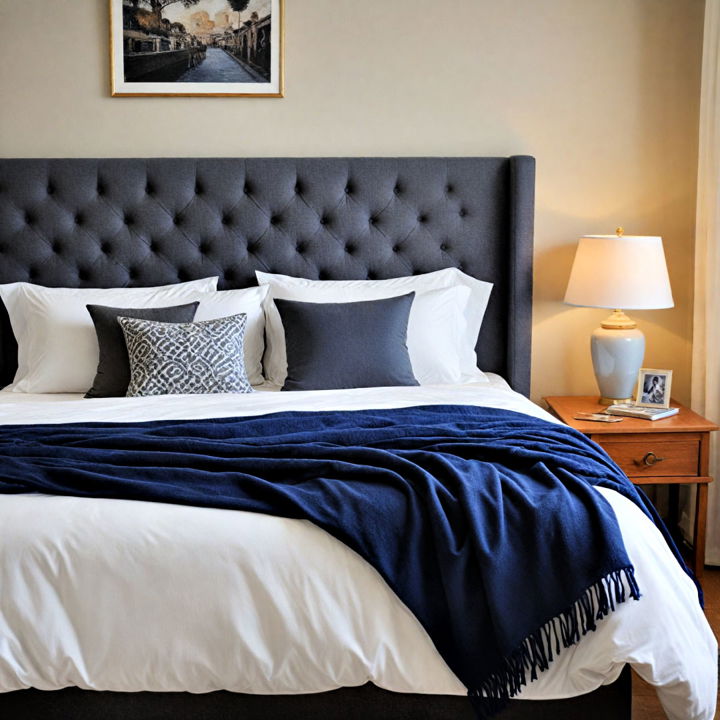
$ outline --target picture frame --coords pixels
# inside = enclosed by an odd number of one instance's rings
[[[110,16],[110,64],[112,97],[245,97],[280,98],[284,96],[284,0],[109,0]]]
[[[635,405],[640,407],[659,408],[670,408],[671,389],[673,370],[646,368],[641,368],[639,372],[635,401]]]

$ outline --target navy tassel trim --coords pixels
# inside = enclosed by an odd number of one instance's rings
[[[634,568],[630,566],[612,572],[588,588],[573,604],[570,608],[555,617],[525,639],[519,648],[504,659],[505,666],[482,681],[479,688],[469,690],[468,694],[479,718],[489,718],[501,711],[514,696],[527,684],[529,671],[531,681],[536,680],[539,672],[545,671],[561,650],[577,644],[583,636],[597,628],[596,622],[605,617],[629,597],[638,601],[641,595],[634,574]]]

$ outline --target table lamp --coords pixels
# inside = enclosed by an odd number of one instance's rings
[[[591,352],[594,371],[601,395],[600,402],[607,405],[631,401],[643,360],[645,347],[644,335],[621,309],[660,309],[674,306],[661,237],[653,236],[625,236],[622,228],[618,228],[615,235],[593,235],[582,237],[579,241],[566,292],[564,302],[570,305],[614,309],[613,313],[591,335]]]

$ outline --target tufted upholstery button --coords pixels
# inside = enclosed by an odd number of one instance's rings
[[[295,249],[298,254],[303,254],[306,250],[307,249],[306,244],[302,242],[298,242],[295,246]]]
[[[173,217],[173,224],[176,225],[180,225],[182,221],[182,216],[178,214]]]
[[[376,218],[373,216],[372,215],[369,219],[369,224],[371,225],[375,225],[376,223]]]
[[[110,254],[112,250],[112,246],[110,242],[104,242],[100,245],[100,249],[103,254],[108,255]],[[150,247],[150,249],[154,251],[153,249],[153,245],[151,242]]]
[[[223,225],[227,225],[230,224],[230,216],[228,215],[223,215],[221,221]]]
[[[277,215],[273,214],[270,218],[270,224],[272,225],[276,225],[279,223],[280,219],[281,218]]]
[[[451,194],[452,193],[454,189],[452,185],[450,184],[448,184],[445,189],[447,194]]]
[[[235,278],[235,273],[234,269],[230,268],[224,270],[223,273],[224,280],[229,281],[233,281]]]
[[[55,186],[49,183],[47,187],[47,194],[51,196],[55,193]]]
[[[104,184],[100,182],[99,181],[96,188],[98,196],[102,196],[105,195],[106,190]]]
[[[196,183],[194,191],[195,193],[195,195],[200,195],[203,193],[203,189],[201,184],[197,183]]]
[[[31,280],[37,279],[39,273],[38,272],[37,268],[31,265],[28,269],[28,278]]]
[[[51,248],[54,254],[59,254],[62,252],[63,248],[62,243],[61,243],[57,240],[52,243]]]
[[[353,193],[353,189],[351,185],[349,183],[345,188],[345,194],[349,195]]]
[[[463,208],[461,208],[459,212],[459,216],[461,217],[465,217],[467,215],[467,211]]]
[[[211,248],[211,244],[207,241],[203,241],[199,244],[198,248],[201,254],[205,255],[209,252]]]
[[[138,276],[138,272],[137,268],[133,267],[129,267],[127,272],[130,279],[133,280],[137,278]]]
[[[321,280],[325,280],[329,279],[329,273],[323,270],[319,270],[318,275],[318,279]]]
[[[124,219],[124,224],[128,226],[133,224],[134,220],[133,216],[129,214],[125,214]]]
[[[251,190],[249,183],[245,183],[243,187],[243,193],[247,195],[248,194],[252,191]]]
[[[78,279],[82,282],[86,282],[89,278],[89,274],[87,270],[83,268],[79,268],[78,271]]]
[[[184,269],[183,268],[179,268],[177,272],[178,281],[183,282],[188,280],[190,276],[188,272]]]
[[[84,221],[84,217],[81,213],[77,213],[74,217],[74,223],[77,225],[82,225]]]
[[[399,244],[396,244],[391,247],[393,253],[397,253],[400,251],[401,247]]]
[[[357,249],[355,245],[351,243],[347,243],[345,246],[345,252],[350,255],[353,255],[356,251]]]
[[[377,274],[373,271],[368,271],[367,275],[367,279],[369,280],[373,280],[377,279]]]
[[[444,242],[440,244],[440,250],[444,252],[448,250],[449,248],[448,244]]]
[[[250,254],[254,254],[257,252],[259,245],[256,241],[252,243],[248,243],[247,248],[247,252]]]
[[[156,240],[150,240],[149,245],[150,252],[157,253],[160,251],[160,243]],[[104,243],[102,248],[106,247],[110,249],[109,243]],[[105,252],[104,248],[102,252]]]
[[[147,195],[152,195],[155,193],[155,189],[153,185],[151,183],[147,183],[146,186],[145,191]]]
[[[320,220],[320,224],[322,225],[326,225],[328,224],[328,220],[327,216],[321,216]]]
[[[427,222],[427,216],[424,214],[420,214],[418,217],[418,222],[422,224]]]
[[[301,193],[302,192],[302,188],[300,183],[296,183],[294,188],[294,192],[297,194]]]
[[[396,184],[393,190],[394,194],[399,196],[400,195],[402,191],[400,186]]]

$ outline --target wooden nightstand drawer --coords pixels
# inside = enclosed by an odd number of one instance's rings
[[[600,438],[594,438],[630,478],[647,476],[660,477],[683,476],[699,476],[700,438],[679,438],[675,435],[671,441],[658,434],[647,438],[630,441]]]
[[[606,408],[598,403],[598,397],[546,397],[550,410],[561,420],[599,444],[637,485],[657,484],[669,486],[670,516],[675,526],[678,516],[678,489],[680,485],[692,485],[696,486],[695,522],[693,536],[693,568],[698,578],[702,575],[705,553],[705,540],[707,507],[709,475],[709,447],[710,433],[718,430],[718,426],[676,402],[670,403],[680,411],[671,417],[655,421],[627,418],[617,423],[593,422],[575,418],[580,413],[600,412]]]

